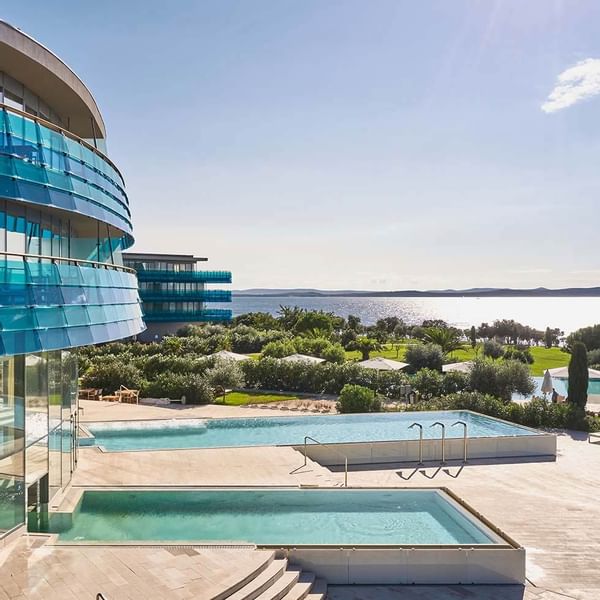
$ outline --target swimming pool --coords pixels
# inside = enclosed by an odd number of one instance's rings
[[[243,541],[261,545],[334,544],[343,545],[366,544],[426,544],[445,545],[498,543],[498,536],[484,526],[473,521],[438,490],[348,490],[247,489],[243,490],[113,491],[85,491],[70,527],[60,533],[61,540],[126,541],[138,540],[155,541]]]
[[[397,584],[402,583],[523,583],[525,576],[525,550],[448,491],[440,488],[349,488],[300,489],[296,488],[230,488],[222,489],[84,490],[73,513],[50,513],[50,520],[44,531],[58,534],[58,544],[116,544],[236,545],[249,543],[257,547],[274,550],[276,554],[334,584],[363,583]]]
[[[417,440],[419,436],[418,428],[408,428],[413,422],[418,421],[423,427],[424,439],[436,439],[440,437],[440,428],[431,426],[438,421],[444,424],[447,438],[463,438],[463,426],[452,426],[457,421],[467,422],[469,438],[486,438],[531,436],[540,433],[528,428],[495,419],[469,411],[441,411],[436,412],[412,412],[345,415],[266,417],[252,418],[172,420],[99,423],[88,424],[88,428],[95,438],[95,443],[110,451],[122,451],[179,448],[200,448],[287,445],[301,445],[307,435],[327,444],[340,443]]]

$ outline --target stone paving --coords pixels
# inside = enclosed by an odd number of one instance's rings
[[[403,600],[600,600],[600,445],[588,444],[585,435],[562,433],[558,440],[557,461],[493,462],[462,465],[452,464],[442,468],[432,465],[423,468],[407,465],[374,465],[350,468],[349,479],[350,486],[433,487],[448,487],[526,548],[528,585],[524,588],[489,586],[419,586],[399,588],[379,587],[330,588],[330,600],[365,600],[395,598]],[[79,455],[79,466],[73,481],[74,488],[101,485],[287,485],[310,484],[340,486],[344,474],[338,469],[327,469],[314,463],[293,473],[302,463],[302,456],[289,448],[240,448],[104,453],[95,448],[81,448]],[[164,418],[164,414],[173,414],[173,409],[158,407],[95,404],[92,408],[85,407],[85,417],[96,421],[99,413],[119,420],[139,414],[143,418]],[[181,416],[245,416],[254,411],[263,415],[280,411],[212,406],[182,409]],[[0,582],[5,572],[0,568]]]

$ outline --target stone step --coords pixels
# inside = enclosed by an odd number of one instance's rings
[[[229,600],[254,600],[275,583],[283,574],[287,567],[287,559],[274,559],[265,570],[234,593],[226,597]]]
[[[259,596],[255,600],[281,600],[298,582],[301,572],[299,568],[288,566],[285,572],[278,579]]]
[[[210,600],[224,600],[229,598],[239,590],[254,580],[262,573],[266,570],[273,561],[275,557],[274,551],[260,550],[256,550],[251,554],[251,559],[247,558],[243,561],[241,566],[245,569],[249,569],[245,575],[230,585],[223,591],[212,596]],[[204,564],[206,555],[200,556]]]
[[[327,582],[323,579],[317,578],[314,583],[310,591],[306,597],[305,596],[305,600],[325,600],[327,596]]]
[[[297,582],[283,598],[282,600],[304,600],[310,592],[312,587],[315,582],[315,578],[314,574],[302,571]]]

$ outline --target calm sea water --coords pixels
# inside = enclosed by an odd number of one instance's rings
[[[600,323],[600,298],[461,298],[435,298],[321,297],[314,298],[298,297],[238,297],[234,295],[232,304],[225,306],[233,309],[234,315],[258,311],[276,314],[280,306],[299,306],[307,309],[329,311],[345,317],[349,314],[358,315],[364,324],[373,324],[377,319],[389,316],[398,316],[410,324],[417,324],[426,319],[442,319],[453,325],[463,328],[500,319],[512,319],[542,330],[547,326],[560,328],[567,333],[584,326]]]

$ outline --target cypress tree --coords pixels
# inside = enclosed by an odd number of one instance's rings
[[[581,342],[575,342],[572,347],[571,357],[568,369],[568,401],[582,409],[586,407],[587,399],[588,379],[589,377],[587,359],[587,350],[585,345]]]

